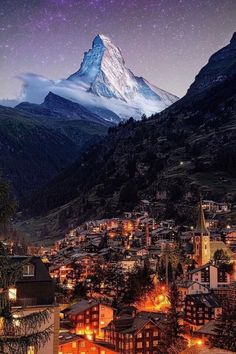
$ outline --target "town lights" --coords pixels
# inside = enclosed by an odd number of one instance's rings
[[[197,345],[201,346],[203,343],[204,342],[200,339],[198,339],[196,343],[197,343]]]

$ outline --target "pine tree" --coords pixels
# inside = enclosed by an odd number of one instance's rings
[[[48,341],[52,328],[47,326],[47,322],[50,316],[50,311],[46,310],[29,314],[24,314],[24,308],[20,309],[15,309],[13,306],[9,295],[11,290],[15,285],[22,273],[23,262],[20,263],[12,262],[5,249],[1,243],[0,246],[0,353],[3,354],[15,353],[20,354],[25,354],[30,347],[33,347],[36,351]],[[6,226],[8,221],[14,212],[16,204],[14,200],[11,197],[9,185],[2,180],[0,180],[0,226]],[[41,331],[42,326],[47,327]]]
[[[115,264],[110,264],[106,269],[104,273],[104,291],[106,294],[113,295],[114,299],[115,302],[119,302],[122,298],[124,292],[125,286],[125,275],[121,266],[119,262]]]
[[[6,226],[10,218],[11,218],[15,211],[17,203],[11,195],[10,187],[8,183],[6,182],[0,177],[0,228],[4,231],[6,231]]]
[[[170,307],[167,314],[167,318],[166,325],[161,337],[160,344],[159,352],[162,354],[165,354],[169,352],[171,353],[171,351],[175,346],[178,342],[178,347],[182,341],[184,347],[184,340],[182,336],[183,329],[179,322],[180,322],[180,313],[178,310],[179,294],[178,289],[175,283],[173,283],[170,288],[168,298],[170,303]]]
[[[128,278],[126,284],[126,290],[123,299],[126,304],[133,304],[138,301],[145,298],[146,295],[152,290],[154,286],[153,282],[151,278],[151,273],[150,268],[148,262],[145,262],[143,267],[138,266],[134,268],[134,269],[128,276]]]
[[[214,332],[216,333],[216,337],[215,335],[212,340],[212,344],[217,347],[235,352],[236,352],[236,308],[228,301],[230,300],[226,300],[223,304],[222,309],[222,313],[220,317],[216,320],[216,326]]]

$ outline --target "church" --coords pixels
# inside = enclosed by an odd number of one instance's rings
[[[224,242],[220,241],[212,241],[210,238],[210,233],[206,226],[206,224],[203,207],[202,202],[200,202],[199,205],[197,224],[194,232],[193,239],[193,251],[194,249],[193,257],[198,267],[200,267],[210,262],[213,258],[215,251],[221,249],[227,253],[232,258],[232,251],[226,246]]]

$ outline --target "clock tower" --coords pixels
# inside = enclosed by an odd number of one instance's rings
[[[201,203],[200,201],[199,206],[198,217],[196,229],[195,229],[193,238],[194,254],[194,259],[197,263],[199,267],[209,262],[210,260],[210,234],[206,226],[203,208]]]

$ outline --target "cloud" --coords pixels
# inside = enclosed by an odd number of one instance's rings
[[[37,75],[33,73],[25,73],[18,77],[23,82],[22,89],[19,101],[17,102],[13,100],[8,101],[4,100],[6,105],[13,106],[13,103],[17,104],[24,101],[38,104],[42,103],[49,92],[53,92],[55,94],[80,104],[99,114],[99,110],[103,110],[102,116],[104,114],[104,110],[111,111],[120,117],[125,118],[133,117],[139,119],[144,111],[148,115],[150,115],[165,108],[165,106],[162,102],[158,102],[159,107],[157,107],[157,101],[149,99],[147,99],[141,95],[137,96],[134,100],[130,100],[128,103],[119,99],[113,98],[108,98],[97,95],[89,91],[89,85],[85,82],[78,79],[73,81],[65,79],[57,80],[50,80],[40,75]]]
[[[42,103],[47,94],[51,92],[67,99],[85,106],[91,109],[94,107],[99,108],[106,109],[114,112],[118,115],[124,117],[137,116],[137,114],[141,115],[136,108],[132,108],[129,104],[120,100],[113,98],[107,98],[95,95],[87,90],[90,88],[83,82],[79,80],[73,81],[68,80],[64,79],[55,81],[48,79],[42,76],[31,73],[26,73],[19,77],[23,82],[22,92],[20,102],[25,101],[38,104]]]
[[[18,77],[23,83],[20,101],[25,101],[39,104],[43,102],[45,97],[48,93],[50,91],[55,87],[55,82],[46,78],[42,76],[31,73],[26,73]]]

